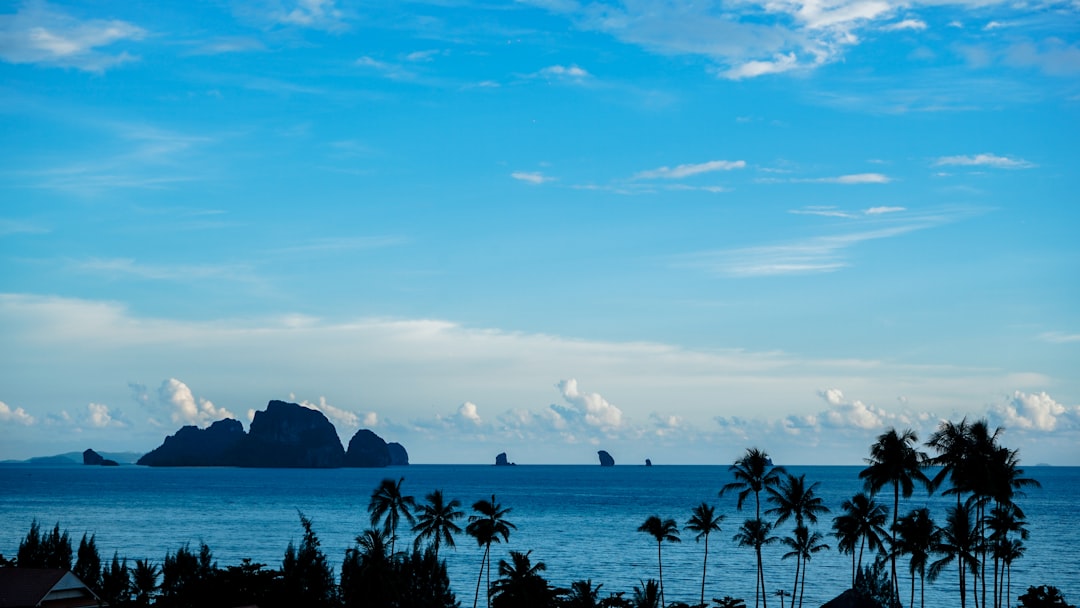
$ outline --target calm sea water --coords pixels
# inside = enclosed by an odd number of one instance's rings
[[[277,568],[288,543],[301,538],[297,509],[312,519],[323,548],[336,567],[355,537],[368,525],[366,506],[372,489],[385,477],[405,476],[404,490],[420,499],[434,488],[462,501],[467,512],[472,502],[495,494],[498,502],[512,510],[507,518],[518,527],[507,544],[492,548],[495,561],[511,550],[532,550],[532,560],[546,562],[548,579],[556,586],[587,578],[604,585],[602,592],[631,591],[634,585],[656,575],[656,541],[635,530],[649,515],[674,518],[682,527],[694,506],[706,500],[727,516],[721,533],[711,536],[706,597],[736,596],[754,601],[755,558],[752,549],[736,546],[730,538],[752,510],[736,512],[734,495],[716,496],[720,487],[732,480],[726,466],[516,466],[413,465],[404,468],[315,470],[203,468],[59,467],[0,465],[0,554],[13,555],[34,518],[49,528],[58,521],[77,541],[84,531],[95,533],[103,558],[115,551],[130,559],[149,558],[158,561],[184,543],[208,543],[220,565],[238,564],[245,556]],[[1080,601],[1080,467],[1027,467],[1026,472],[1044,485],[1019,501],[1032,529],[1026,556],[1013,566],[1012,601],[1030,585],[1054,584],[1072,604]],[[668,601],[696,602],[700,592],[702,545],[685,532],[682,543],[663,546],[665,591]],[[850,586],[850,558],[832,550],[816,555],[808,570],[805,605],[818,606]],[[788,467],[788,471],[821,483],[817,491],[832,510],[861,488],[857,467]],[[453,587],[464,605],[472,598],[483,552],[471,537],[460,536],[457,551],[444,551]],[[784,549],[775,546],[764,549],[766,589],[792,588],[795,562],[781,559]],[[955,569],[950,567],[937,582],[926,586],[927,606],[943,608],[959,605]],[[955,498],[918,494],[901,504],[901,513],[926,505],[940,523]],[[820,531],[827,534],[832,513],[821,520]],[[903,564],[905,599],[909,584]],[[891,494],[878,497],[891,507]]]

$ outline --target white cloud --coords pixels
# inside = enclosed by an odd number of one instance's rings
[[[0,422],[11,422],[26,426],[32,425],[36,422],[35,418],[27,413],[23,408],[19,407],[13,409],[1,400],[0,402]]]
[[[379,426],[379,418],[377,412],[366,412],[362,420],[363,428],[371,428]]]
[[[87,407],[88,412],[87,419],[87,423],[91,426],[97,428],[105,428],[119,423],[113,420],[110,414],[108,405],[90,402]]]
[[[171,418],[174,423],[189,424],[204,427],[217,420],[228,418],[236,418],[227,409],[216,407],[212,402],[206,399],[196,399],[189,387],[178,379],[171,378],[163,382],[158,391],[160,401],[171,408]]]
[[[540,172],[530,172],[516,171],[511,173],[511,177],[516,180],[523,181],[534,185],[538,185],[555,180],[555,178],[546,176]]]
[[[640,172],[635,175],[635,179],[681,179],[700,174],[718,171],[727,171],[745,168],[746,164],[743,160],[734,161],[722,160],[714,160],[702,163],[679,165],[673,168],[665,166],[655,169]]]
[[[328,403],[325,397],[320,396],[317,404],[306,400],[298,402],[301,406],[321,412],[336,426],[339,425],[343,427],[348,431],[347,436],[351,436],[352,432],[360,427],[360,418],[356,413],[333,406]],[[289,397],[295,399],[294,395]]]
[[[928,26],[925,22],[919,19],[906,19],[899,22],[886,25],[881,28],[885,31],[900,31],[904,30],[921,31],[926,30]]]
[[[123,41],[140,40],[146,35],[146,30],[125,21],[98,19],[81,21],[69,15],[52,9],[44,1],[33,1],[22,5],[15,14],[0,15],[0,57],[11,63],[37,63],[62,67],[72,67],[86,71],[101,72],[111,67],[137,59],[125,51],[109,54],[99,50]]]
[[[343,11],[337,8],[334,0],[298,0],[292,7],[276,11],[272,14],[272,19],[281,24],[333,31],[345,28]]]
[[[623,424],[623,413],[619,408],[610,403],[598,393],[584,393],[579,390],[577,379],[567,379],[559,382],[557,386],[567,402],[584,414],[585,421],[588,425],[608,431],[619,429]]]
[[[867,215],[880,215],[892,213],[896,213],[906,211],[906,207],[894,206],[878,206],[866,209],[863,213]]]
[[[1039,335],[1040,340],[1051,343],[1060,344],[1080,342],[1080,333],[1050,332],[1045,332]]]
[[[591,76],[587,71],[575,65],[566,66],[558,65],[553,65],[542,69],[537,73],[540,77],[574,81],[581,81]]]
[[[798,62],[795,53],[777,54],[770,60],[754,60],[745,62],[720,72],[721,77],[733,80],[739,80],[773,74],[779,74],[806,67]]]
[[[1019,429],[1046,432],[1058,430],[1062,427],[1073,429],[1080,428],[1080,406],[1067,407],[1057,402],[1045,392],[1030,394],[1016,390],[1006,402],[994,406],[991,411],[999,416],[1004,426]]]
[[[457,415],[460,419],[476,425],[482,424],[482,420],[478,412],[477,405],[471,402],[465,402],[458,408]]]
[[[818,393],[831,407],[820,418],[823,425],[835,428],[853,428],[865,430],[872,430],[882,428],[889,416],[884,409],[868,406],[859,400],[850,401],[844,397],[842,390],[833,388]]]
[[[852,184],[884,184],[893,181],[888,176],[878,173],[862,173],[856,174],[844,175],[832,178],[823,178],[816,180],[825,183]]]
[[[941,157],[936,160],[934,166],[981,166],[1006,169],[1023,169],[1035,167],[1035,164],[1023,159],[1000,156],[990,153],[982,153],[984,154],[951,156]]]

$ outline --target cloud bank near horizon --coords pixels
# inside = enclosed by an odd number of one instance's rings
[[[86,410],[70,405],[57,410],[44,406],[58,395],[1,395],[0,430],[64,425],[120,441],[129,436],[151,443],[181,424],[201,425],[251,409],[253,395],[286,396],[328,416],[345,442],[360,427],[372,428],[408,445],[423,462],[427,439],[494,448],[511,444],[551,447],[546,458],[559,461],[558,446],[697,445],[703,452],[730,441],[847,450],[854,461],[876,434],[889,427],[912,428],[926,435],[943,419],[983,417],[1010,430],[1027,451],[1041,454],[1039,446],[1080,439],[1080,406],[1061,404],[1045,389],[1053,380],[1032,373],[856,360],[807,359],[779,352],[700,351],[653,343],[610,343],[465,327],[444,321],[365,319],[337,322],[309,319],[301,325],[281,318],[207,323],[141,318],[110,302],[8,295],[0,297],[0,318],[18,352],[35,360],[48,355],[70,380],[59,402],[77,402],[88,387],[112,376],[122,396],[95,394]],[[156,373],[159,363],[147,364],[144,352],[169,352],[167,367],[184,369],[184,381],[170,374],[156,390],[114,375],[118,366],[137,378]],[[7,355],[4,373],[42,373]],[[1080,461],[1075,448],[1054,455]],[[100,367],[85,363],[91,356],[111,362]]]

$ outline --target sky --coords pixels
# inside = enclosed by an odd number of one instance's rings
[[[489,463],[503,450],[517,463],[591,464],[604,448],[620,463],[729,464],[751,445],[780,463],[861,464],[877,434],[910,427],[924,441],[942,420],[988,419],[1026,464],[1080,465],[1080,4],[1075,0],[732,0],[723,2],[222,0],[203,2],[30,2],[0,2],[0,460],[78,451],[149,451],[181,426],[234,417],[244,422],[275,398],[324,411],[345,443],[361,427],[404,444],[416,463]]]

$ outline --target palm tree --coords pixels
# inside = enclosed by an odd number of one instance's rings
[[[491,591],[490,574],[490,547],[493,542],[507,541],[511,530],[517,527],[504,518],[512,509],[502,507],[495,499],[495,495],[491,495],[491,501],[481,500],[474,503],[471,508],[478,514],[469,516],[469,523],[466,527],[466,533],[475,538],[480,546],[484,546],[485,550],[483,558],[474,601],[474,608],[478,605],[478,597],[480,585],[486,565],[488,576],[487,606],[490,608]]]
[[[580,580],[572,582],[563,604],[564,608],[597,608],[599,601],[599,594],[603,584],[598,584],[594,587],[590,578],[587,580]]]
[[[774,486],[770,486],[766,488],[769,495],[766,499],[776,506],[765,511],[767,515],[777,515],[775,524],[780,525],[793,516],[795,520],[796,527],[803,527],[806,521],[817,523],[819,514],[828,513],[829,509],[824,504],[824,500],[815,494],[815,490],[820,483],[816,482],[807,487],[805,481],[805,475],[795,476],[785,473],[783,478]]]
[[[141,606],[149,606],[150,597],[154,590],[158,588],[157,581],[159,571],[157,565],[148,560],[137,560],[132,575],[132,586],[136,594],[136,603]]]
[[[639,532],[647,533],[656,539],[658,547],[659,585],[660,600],[661,606],[665,606],[664,599],[663,574],[662,565],[661,546],[664,541],[675,543],[682,542],[678,535],[679,531],[676,522],[672,519],[661,520],[658,516],[654,515],[647,518],[645,522],[638,528]]]
[[[708,540],[711,532],[721,532],[720,524],[725,519],[724,515],[715,514],[714,507],[703,502],[692,509],[692,517],[686,522],[686,529],[697,533],[695,540],[700,542],[704,537],[704,550],[703,571],[700,603],[704,606],[705,583],[707,570],[708,548]]]
[[[511,562],[500,560],[499,567],[500,578],[492,585],[492,592],[495,608],[547,608],[552,604],[555,594],[540,573],[546,570],[546,566],[543,562],[531,563],[530,557],[531,551],[526,552],[510,551]]]
[[[948,478],[953,486],[945,493],[955,493],[957,497],[957,505],[960,505],[960,494],[967,490],[966,474],[965,468],[968,464],[971,441],[970,432],[970,426],[964,417],[959,424],[948,421],[941,422],[938,428],[929,438],[926,445],[937,452],[937,456],[929,459],[928,464],[939,468],[938,472],[931,480],[930,491],[936,491],[944,482]]]
[[[999,580],[999,570],[1003,556],[1011,550],[1012,543],[1009,534],[1017,534],[1021,539],[1026,540],[1029,535],[1022,510],[1011,503],[1000,503],[994,507],[986,518],[984,524],[991,531],[988,540],[993,547],[994,567],[994,602],[995,608],[1001,604],[1001,592],[1000,585],[1004,578],[1004,571]]]
[[[415,521],[412,512],[416,505],[414,497],[403,495],[400,489],[405,477],[401,477],[396,483],[391,479],[384,479],[371,495],[368,508],[371,518],[371,526],[378,526],[381,522],[386,535],[390,538],[391,554],[395,554],[396,542],[396,532],[399,522],[403,518],[411,524]]]
[[[913,494],[915,480],[928,487],[932,484],[922,471],[927,460],[926,454],[918,451],[914,448],[918,441],[917,434],[909,429],[899,433],[893,428],[878,437],[876,442],[870,447],[870,458],[865,460],[869,466],[859,473],[859,478],[864,480],[868,490],[874,494],[887,485],[892,485],[894,491],[893,526],[891,541],[895,545],[895,526],[898,519],[899,499],[902,491],[904,498],[909,498]],[[895,553],[891,559],[892,584],[894,597],[899,598],[899,593]]]
[[[759,598],[763,606],[767,608],[767,603],[761,550],[763,546],[777,541],[777,537],[769,536],[773,526],[763,520],[759,519],[748,519],[742,525],[733,539],[739,546],[749,546],[754,548],[756,554],[757,564],[758,583],[755,593],[755,608]]]
[[[887,517],[887,512],[884,507],[864,493],[858,493],[849,500],[844,501],[841,506],[843,514],[833,518],[833,534],[838,540],[838,546],[842,551],[852,553],[852,589],[855,585],[857,569],[862,569],[863,550],[867,545],[873,551],[880,551],[883,547],[882,540],[887,534],[884,527]],[[856,568],[856,546],[858,550],[858,568]]]
[[[910,555],[909,570],[912,577],[911,594],[911,606],[914,606],[915,573],[919,573],[920,585],[921,605],[925,605],[925,573],[930,553],[936,541],[936,533],[935,524],[930,515],[929,509],[921,508],[912,511],[898,521],[896,525],[897,543],[892,549],[901,554]]]
[[[634,597],[631,604],[634,608],[657,608],[661,603],[657,581],[653,579],[650,579],[641,583],[641,587],[635,586],[633,590]]]
[[[1017,539],[1009,539],[1003,546],[1001,552],[1002,567],[1007,571],[1007,584],[1005,598],[1011,598],[1011,566],[1014,561],[1023,557],[1024,553],[1026,552],[1026,548],[1021,540]],[[1008,605],[1008,600],[1003,604]]]
[[[756,506],[755,515],[756,520],[761,518],[760,502],[760,493],[763,489],[777,484],[780,480],[780,474],[784,472],[784,468],[773,466],[767,453],[756,448],[748,448],[743,456],[737,460],[729,468],[736,480],[723,486],[719,493],[721,497],[730,490],[739,490],[737,508],[740,512],[744,503],[751,493],[754,494]]]
[[[463,512],[457,509],[462,504],[456,499],[445,502],[442,491],[436,490],[425,497],[426,503],[418,506],[416,510],[416,523],[412,530],[418,534],[414,542],[414,549],[418,549],[424,539],[431,538],[435,555],[437,559],[441,541],[451,548],[455,547],[454,534],[461,533],[461,528],[454,522],[464,516]]]
[[[933,546],[933,552],[943,557],[930,564],[929,575],[931,581],[936,580],[945,567],[956,560],[959,572],[960,608],[966,608],[966,574],[969,570],[975,577],[978,572],[978,553],[980,544],[969,504],[965,504],[961,507],[949,507],[945,526],[938,529],[937,540]]]
[[[823,537],[819,532],[810,532],[806,526],[797,526],[794,531],[793,535],[782,538],[780,542],[792,550],[783,555],[781,559],[796,558],[796,571],[792,597],[792,608],[795,606],[795,599],[797,596],[801,607],[803,593],[800,589],[805,590],[806,564],[810,559],[812,555],[821,551],[829,549],[828,545],[822,543]],[[800,570],[802,585],[800,588]]]

